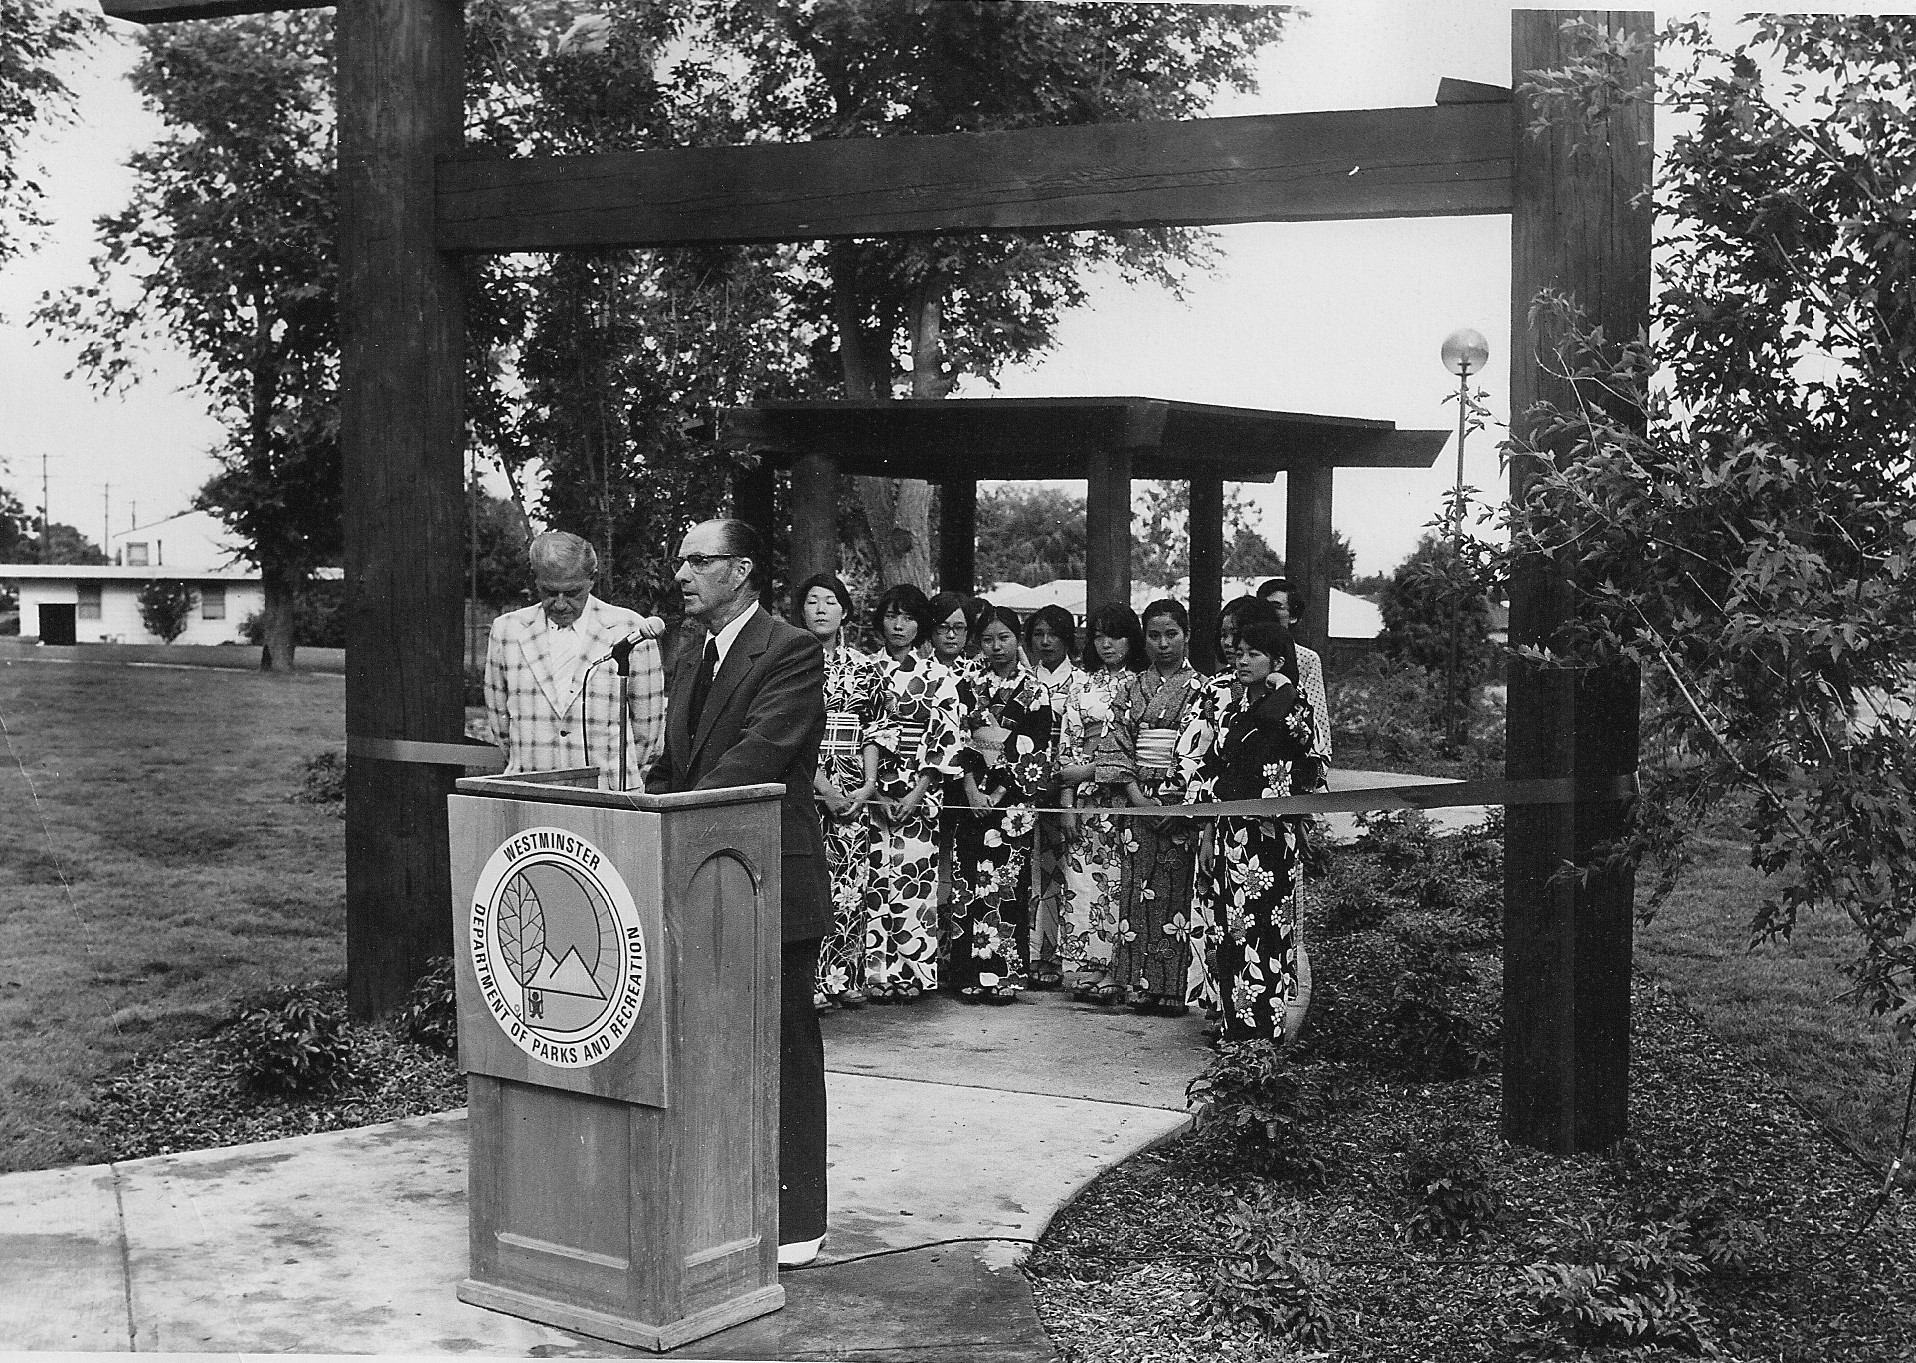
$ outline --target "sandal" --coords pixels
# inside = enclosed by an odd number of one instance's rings
[[[1034,990],[1045,991],[1056,990],[1064,984],[1064,973],[1053,965],[1040,965],[1030,976],[1029,987]]]
[[[981,1002],[984,997],[982,986],[974,985],[967,985],[959,988],[958,992],[961,1002],[972,1004]]]
[[[840,1008],[846,1010],[858,1010],[864,1008],[868,1001],[866,994],[859,989],[852,989],[839,996],[837,1001]]]
[[[994,1004],[1007,1004],[1015,1002],[1018,991],[1005,985],[993,985],[991,986],[980,986],[980,999],[984,1002]]]
[[[923,988],[915,983],[900,986],[894,991],[893,1001],[902,1004],[909,1004],[918,1001],[924,994]]]
[[[1123,1001],[1126,992],[1124,986],[1109,979],[1083,985],[1072,992],[1074,1000],[1090,1004],[1108,1006]]]
[[[1188,1005],[1174,998],[1166,996],[1161,996],[1151,1011],[1158,1016],[1174,1018],[1185,1016],[1189,1012]]]

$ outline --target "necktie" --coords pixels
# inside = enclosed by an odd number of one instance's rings
[[[699,668],[695,675],[691,698],[690,727],[695,733],[699,724],[706,699],[712,684],[718,660],[718,655],[715,638],[707,638]]]

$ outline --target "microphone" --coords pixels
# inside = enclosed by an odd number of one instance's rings
[[[590,667],[596,667],[608,661],[615,663],[619,676],[630,676],[630,654],[640,642],[659,639],[666,631],[666,623],[658,616],[640,616],[636,631],[612,646],[609,652],[592,663]]]

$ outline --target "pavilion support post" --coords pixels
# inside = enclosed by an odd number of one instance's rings
[[[1627,1134],[1633,875],[1624,868],[1582,882],[1559,871],[1582,863],[1624,827],[1627,807],[1613,794],[1617,779],[1637,768],[1639,683],[1633,669],[1550,670],[1510,661],[1506,773],[1512,779],[1572,777],[1580,793],[1575,804],[1511,807],[1506,818],[1502,1131],[1509,1140],[1563,1155],[1605,1148]],[[1574,130],[1558,126],[1541,140],[1526,136],[1521,112],[1513,136],[1511,413],[1513,440],[1521,445],[1532,435],[1524,416],[1539,400],[1575,410],[1576,395],[1544,369],[1560,336],[1549,318],[1530,324],[1529,309],[1538,291],[1549,287],[1570,296],[1608,337],[1633,336],[1649,322],[1651,214],[1648,202],[1631,203],[1651,182],[1651,103],[1613,104],[1604,130],[1572,154]],[[1575,609],[1568,581],[1549,561],[1518,563],[1511,582],[1510,643],[1547,644]],[[1576,59],[1559,31],[1571,12],[1519,10],[1512,18],[1513,85],[1536,69],[1561,67]],[[1581,17],[1614,34],[1654,31],[1648,12],[1584,12]],[[1512,496],[1519,499],[1544,458],[1567,458],[1558,448],[1511,461]],[[1646,44],[1624,77],[1627,85],[1647,81],[1653,56]]]
[[[1223,528],[1224,502],[1222,477],[1210,476],[1189,479],[1188,518],[1189,568],[1188,608],[1191,622],[1190,659],[1199,672],[1209,675],[1222,664],[1217,656],[1217,631],[1222,608],[1224,547]]]
[[[977,483],[970,478],[945,481],[940,486],[940,550],[939,589],[971,595],[976,589],[976,525]]]
[[[355,0],[340,6],[337,24],[342,349],[340,431],[344,469],[347,733],[358,739],[459,742],[464,731],[461,628],[466,525],[462,462],[463,307],[457,262],[435,250],[435,157],[462,149],[462,5],[459,0]],[[348,995],[352,1013],[365,1019],[397,1008],[432,958],[450,953],[452,938],[446,798],[460,769],[368,757],[362,752],[348,757],[346,834]]]
[[[771,464],[762,459],[753,466],[735,469],[731,481],[732,515],[751,525],[758,531],[769,554],[773,554],[776,536],[775,502],[776,474]],[[772,587],[771,563],[764,564],[763,593],[769,600]]]
[[[789,510],[791,524],[789,556],[791,578],[795,585],[819,574],[838,573],[837,509],[838,472],[836,459],[827,454],[812,453],[798,457],[790,473]],[[794,600],[791,607],[796,613],[804,603]]]
[[[1087,578],[1086,612],[1088,617],[1106,604],[1129,604],[1131,524],[1130,485],[1131,452],[1127,447],[1096,454],[1090,461],[1088,472],[1086,574]]]
[[[1294,595],[1301,595],[1305,604],[1304,618],[1292,630],[1295,642],[1323,654],[1328,637],[1329,565],[1332,525],[1333,467],[1314,465],[1287,470],[1286,572]]]

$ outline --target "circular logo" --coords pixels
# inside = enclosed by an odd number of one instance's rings
[[[487,863],[476,888],[468,927],[481,997],[504,1032],[523,1052],[548,1065],[584,1069],[608,1057],[631,1033],[644,999],[647,961],[642,925],[626,884],[598,847],[563,828],[525,829],[500,845]]]

